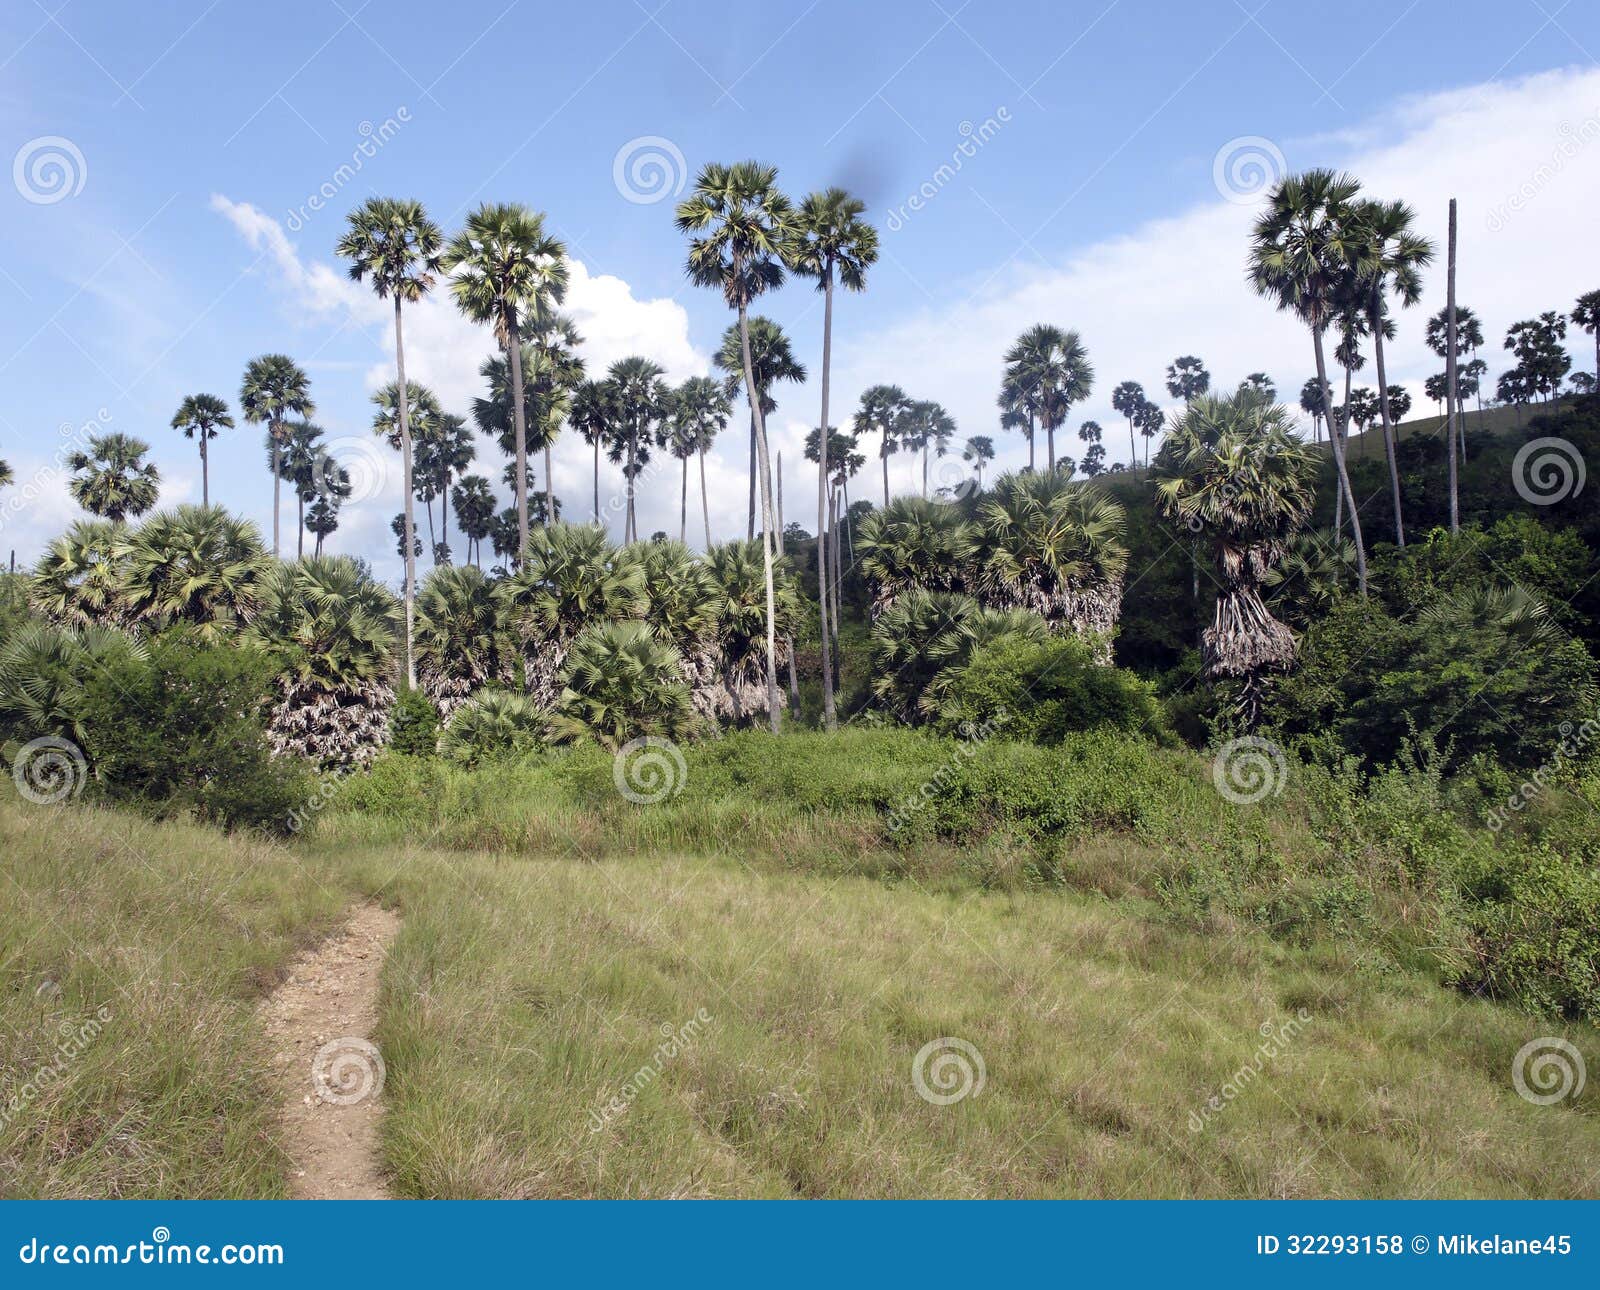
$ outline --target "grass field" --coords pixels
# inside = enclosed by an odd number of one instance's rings
[[[1600,1184],[1600,1127],[1593,1090],[1550,1107],[1528,1104],[1511,1087],[1512,1057],[1532,1038],[1563,1034],[1592,1057],[1597,1034],[1463,997],[1334,941],[1284,945],[1245,925],[1184,929],[1135,894],[925,887],[893,878],[791,871],[758,855],[547,855],[435,851],[426,840],[361,842],[330,829],[287,850],[81,807],[33,808],[9,800],[0,810],[7,917],[0,931],[0,1096],[21,1102],[0,1128],[0,1191],[7,1195],[279,1196],[285,1170],[253,1009],[294,951],[330,929],[347,903],[374,894],[405,917],[384,977],[379,1042],[388,1066],[385,1154],[397,1194],[412,1196],[1378,1196],[1591,1196]],[[929,1091],[970,1094],[942,1106],[919,1095],[912,1070],[920,1050],[943,1038],[965,1042],[922,1070]],[[60,1038],[104,1007],[110,1018],[63,1058]],[[1115,862],[1083,843],[1086,868]],[[59,1066],[60,1078],[29,1085],[44,1065]]]

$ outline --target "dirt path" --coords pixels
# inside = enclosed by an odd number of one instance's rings
[[[293,1162],[289,1182],[292,1196],[303,1199],[389,1199],[380,1165],[379,1136],[384,1069],[381,1055],[369,1040],[376,1025],[379,975],[388,949],[400,925],[393,912],[371,904],[358,907],[343,931],[292,962],[286,979],[261,1006],[260,1019],[269,1040],[282,1097],[285,1144]]]

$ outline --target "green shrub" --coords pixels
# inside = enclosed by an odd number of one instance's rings
[[[474,765],[484,760],[518,755],[539,747],[544,739],[548,722],[547,714],[532,698],[500,690],[484,690],[455,712],[438,740],[439,754],[468,765]]]
[[[1007,739],[1056,745],[1072,733],[1105,727],[1123,731],[1160,730],[1162,714],[1152,686],[1127,671],[1100,663],[1088,645],[1073,637],[1053,637],[1041,641],[1005,636],[977,648],[966,665],[949,680],[939,726],[944,732],[1001,731]]]
[[[439,714],[433,703],[420,688],[402,690],[398,697],[391,718],[389,749],[397,753],[416,756],[430,756],[436,751],[439,729]]]
[[[152,642],[147,656],[126,654],[99,667],[86,678],[82,694],[81,725],[96,792],[112,801],[134,803],[161,817],[185,815],[229,829],[248,827],[279,834],[290,831],[292,814],[310,794],[309,776],[300,762],[270,756],[262,715],[274,675],[269,661],[258,652],[233,645],[205,644],[184,634],[172,634]]]

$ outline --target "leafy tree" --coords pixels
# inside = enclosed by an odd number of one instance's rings
[[[112,432],[90,438],[87,452],[79,448],[68,455],[67,464],[74,473],[68,488],[75,501],[92,514],[116,523],[149,510],[157,502],[160,474],[154,465],[145,461],[150,445],[132,436]]]
[[[219,428],[233,428],[235,423],[224,400],[211,394],[187,395],[172,419],[171,425],[174,430],[181,430],[187,438],[197,438],[202,469],[202,505],[209,505],[208,458],[208,441],[216,437]]]

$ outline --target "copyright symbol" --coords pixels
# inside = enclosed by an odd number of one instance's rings
[[[1423,1235],[1418,1235],[1413,1238],[1411,1244],[1415,1253],[1420,1254],[1424,1254],[1428,1253],[1430,1246],[1429,1238]]]

